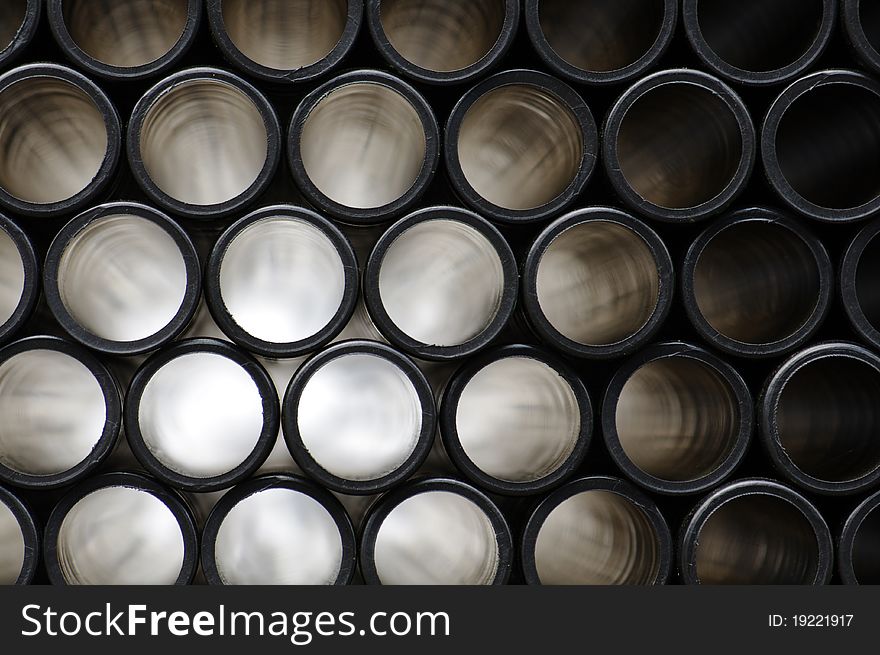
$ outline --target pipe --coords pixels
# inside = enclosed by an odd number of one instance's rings
[[[254,86],[237,76],[215,68],[191,68],[174,73],[156,84],[137,102],[129,122],[127,146],[129,164],[138,183],[152,200],[169,211],[193,218],[218,218],[242,209],[261,194],[270,183],[280,161],[281,133],[276,114],[268,100]]]
[[[279,414],[277,395],[271,378],[254,358],[227,342],[209,338],[194,338],[176,342],[150,357],[139,369],[131,381],[126,398],[125,415],[126,433],[130,447],[142,466],[164,483],[185,491],[204,492],[226,489],[249,477],[258,469],[270,452],[278,434]]]
[[[392,75],[377,70],[359,70],[345,73],[324,84],[304,98],[293,115],[288,136],[288,156],[293,179],[307,199],[321,211],[350,224],[365,224],[383,222],[402,214],[422,196],[435,174],[439,157],[439,129],[431,107],[413,87]]]
[[[805,343],[822,324],[828,313],[833,295],[833,267],[825,246],[805,227],[775,210],[759,207],[739,210],[715,222],[693,242],[685,256],[682,272],[682,290],[685,309],[692,323],[703,338],[723,351],[739,356],[764,357],[784,354]]]
[[[308,209],[286,205],[261,208],[237,221],[222,234],[214,246],[206,270],[205,297],[217,324],[235,342],[254,353],[268,357],[296,357],[321,348],[338,334],[351,318],[358,296],[358,275],[356,258],[348,239],[328,220]]]
[[[487,221],[469,211],[452,207],[429,207],[415,212],[397,222],[383,234],[373,249],[366,266],[364,276],[364,294],[366,305],[376,326],[395,346],[416,357],[431,360],[458,359],[472,354],[488,346],[506,326],[513,312],[518,291],[518,272],[514,255],[501,233]]]
[[[362,21],[363,3],[359,0],[207,0],[207,12],[210,28],[215,42],[227,60],[246,74],[270,82],[287,84],[309,81],[336,69],[354,45]]]
[[[56,41],[67,58],[88,72],[113,81],[138,80],[156,75],[171,68],[185,55],[196,37],[201,19],[201,2],[197,0],[116,0],[111,3],[102,3],[91,0],[48,0],[47,7],[48,22]]]
[[[824,52],[834,32],[837,16],[837,0],[740,0],[733,2],[726,0],[684,0],[682,11],[685,33],[692,48],[705,66],[731,81],[748,85],[772,85],[790,80],[805,72]]]
[[[339,493],[362,495],[378,493],[399,484],[411,476],[424,461],[432,445],[436,427],[435,407],[431,388],[424,376],[413,362],[389,346],[376,342],[355,340],[334,344],[311,358],[296,372],[283,398],[282,425],[288,448],[301,469],[324,486]]]
[[[786,88],[772,104],[764,122],[761,138],[761,151],[767,177],[772,187],[785,203],[806,217],[826,222],[849,222],[872,216],[880,210],[880,83],[864,74],[846,70],[826,70],[803,77]]]
[[[880,231],[880,221],[873,221],[861,230],[854,238],[847,248],[842,260],[840,275],[840,290],[844,311],[860,337],[876,348],[880,348],[880,239],[875,238]]]
[[[642,75],[654,65],[666,51],[673,37],[678,18],[678,4],[676,0],[526,0],[524,13],[527,30],[533,48],[551,70],[573,82],[589,84],[607,84],[624,82]]]
[[[616,478],[598,476],[581,478],[567,484],[543,499],[529,519],[523,532],[521,554],[523,572],[528,585],[659,585],[665,583],[670,574],[672,546],[669,528],[655,503],[629,484]]]
[[[30,216],[45,217],[74,212],[92,201],[105,189],[116,170],[121,147],[121,129],[118,115],[109,98],[88,79],[74,70],[55,64],[46,63],[21,66],[0,75],[0,134],[5,144],[0,156],[0,204],[12,212]]]
[[[841,22],[846,36],[852,50],[861,63],[876,73],[880,73],[880,9],[874,2],[857,0],[842,0]]]
[[[846,342],[825,342],[805,348],[787,359],[768,379],[758,404],[763,441],[776,468],[790,480],[811,491],[828,494],[846,494],[870,488],[880,479],[880,442],[876,437],[880,424],[880,357],[860,345]]]
[[[544,73],[528,70],[511,70],[493,75],[470,89],[457,103],[450,115],[446,126],[444,152],[449,178],[456,193],[479,214],[493,220],[516,223],[542,220],[559,212],[576,199],[591,176],[599,146],[597,129],[591,112],[579,94],[562,81]]]
[[[605,124],[603,157],[606,170],[615,192],[636,213],[660,220],[674,222],[689,222],[702,219],[722,211],[741,193],[750,176],[755,161],[756,135],[749,112],[739,96],[724,82],[706,73],[689,69],[673,69],[658,72],[643,78],[626,90],[612,106]]]
[[[103,462],[113,449],[120,429],[122,409],[116,382],[105,366],[81,346],[55,337],[37,336],[16,341],[0,350],[0,481],[28,489],[51,489],[72,483],[90,474]]]
[[[444,390],[440,408],[440,428],[445,451],[461,472],[475,484],[494,493],[514,495],[530,495],[552,488],[571,475],[581,464],[586,454],[592,431],[592,409],[587,391],[576,372],[551,354],[529,345],[507,345],[472,358],[454,374]]]
[[[838,550],[838,568],[841,580],[845,584],[864,584],[868,585],[880,583],[880,559],[876,556],[880,549],[880,498],[880,493],[875,493],[859,504],[847,518],[841,533]]]
[[[513,548],[510,528],[497,506],[485,495],[473,487],[457,480],[445,478],[423,478],[388,493],[373,505],[365,518],[360,545],[360,566],[366,584],[405,585],[499,585],[507,582],[512,564]]]
[[[29,585],[33,579],[39,564],[39,536],[35,521],[28,507],[12,492],[0,486],[0,586],[11,585]]]
[[[651,338],[665,320],[671,306],[674,283],[674,270],[671,258],[662,240],[650,227],[621,211],[605,206],[573,211],[552,223],[540,233],[531,246],[524,266],[522,282],[522,303],[531,326],[541,339],[568,355],[576,357],[611,357],[630,353]]]
[[[208,584],[245,585],[344,585],[350,582],[356,568],[356,539],[350,518],[338,500],[325,490],[299,476],[278,474],[258,477],[240,484],[223,496],[212,511],[204,527],[202,539],[202,564]]]
[[[519,20],[520,8],[518,0],[370,0],[367,4],[367,18],[374,45],[380,53],[395,70],[419,82],[430,84],[455,84],[471,81],[493,68],[509,50],[516,35]]]
[[[91,478],[78,485],[61,500],[50,515],[45,531],[44,558],[50,581],[55,585],[181,585],[191,583],[198,565],[198,534],[192,513],[179,495],[146,476],[125,472],[107,474]]]
[[[44,289],[48,305],[61,327],[77,341],[99,352],[117,355],[133,355],[146,353],[177,337],[191,321],[199,302],[201,273],[197,254],[190,239],[181,227],[164,214],[144,205],[128,202],[114,202],[91,209],[68,222],[54,239],[47,254],[44,273]]]
[[[40,276],[39,265],[31,239],[11,220],[0,212],[0,345],[10,340],[28,321],[38,300],[40,288]]]
[[[613,376],[606,390],[602,407],[602,429],[608,451],[618,466],[630,479],[653,492],[669,494],[685,494],[708,490],[730,476],[740,463],[750,442],[754,417],[752,397],[745,382],[735,369],[703,348],[682,342],[674,342],[649,347],[626,362]]]
[[[0,68],[4,68],[16,58],[30,45],[39,26],[42,4],[41,0],[7,0],[0,4]]]
[[[771,480],[754,478],[741,480],[723,486],[700,501],[685,520],[682,530],[679,553],[682,581],[686,584],[733,585],[825,585],[831,577],[833,554],[831,534],[823,518],[813,504],[794,490]]]

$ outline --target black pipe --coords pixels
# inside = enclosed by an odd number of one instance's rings
[[[444,155],[450,181],[459,197],[481,215],[494,220],[516,223],[543,220],[561,211],[576,199],[591,176],[599,147],[597,128],[590,110],[580,95],[564,82],[547,74],[531,70],[509,70],[491,76],[470,89],[458,102],[450,114],[445,131]]]
[[[825,247],[804,225],[773,209],[757,207],[737,211],[715,222],[694,241],[685,256],[682,272],[682,290],[684,305],[689,318],[702,337],[721,350],[738,356],[765,357],[786,353],[807,342],[821,325],[828,313],[833,295],[833,267]]]
[[[26,585],[31,583],[39,565],[39,536],[36,523],[28,506],[11,491],[0,486],[0,585]]]
[[[522,282],[522,302],[531,326],[544,341],[571,356],[593,358],[620,356],[631,352],[650,339],[666,319],[671,306],[674,288],[674,269],[670,255],[660,237],[644,223],[619,210],[604,206],[572,211],[551,224],[540,233],[530,248],[524,267]]]
[[[40,268],[31,239],[11,220],[0,212],[0,344],[7,342],[27,323],[36,305],[40,290]]]
[[[674,69],[657,72],[641,79],[623,93],[609,111],[604,128],[603,161],[612,186],[621,199],[636,212],[660,220],[675,222],[690,222],[708,217],[724,210],[743,190],[749,178],[755,161],[756,141],[755,130],[747,108],[733,89],[716,77],[693,69]]]
[[[532,46],[547,66],[555,73],[577,83],[598,84],[611,84],[633,79],[649,70],[665,53],[673,37],[678,19],[678,0],[526,0],[524,10],[526,27]]]
[[[736,481],[719,488],[700,501],[684,521],[680,537],[679,563],[682,580],[685,584],[792,585],[813,585],[826,584],[832,575],[833,549],[831,533],[820,513],[810,501],[795,491],[774,481],[756,478]]]
[[[868,489],[880,479],[880,441],[876,438],[880,425],[880,357],[862,346],[845,342],[824,342],[807,348],[790,357],[768,379],[758,404],[763,441],[776,468],[789,479],[809,490],[827,494],[843,494]]]
[[[829,222],[854,221],[874,215],[880,208],[880,83],[863,73],[845,70],[825,70],[803,77],[786,88],[772,104],[764,122],[761,139],[761,150],[766,174],[771,185],[784,202],[806,217]]]
[[[39,26],[42,9],[42,0],[5,0],[0,6],[0,68],[3,68],[13,61],[31,44]]]
[[[395,70],[419,82],[431,84],[455,84],[473,80],[493,68],[508,51],[517,33],[520,10],[520,0],[368,0],[366,9],[369,28],[375,47]]]
[[[880,493],[874,493],[859,504],[846,519],[840,537],[838,551],[838,570],[843,584],[864,584],[868,585],[880,583],[880,520]]]
[[[840,291],[844,309],[850,321],[860,337],[876,348],[880,348],[880,239],[876,238],[880,230],[880,221],[873,221],[860,231],[847,248],[842,261],[840,275]]]
[[[823,53],[833,34],[836,23],[838,0],[684,0],[682,11],[685,32],[692,48],[702,62],[716,73],[731,81],[749,85],[773,85],[792,79],[806,71]]]
[[[880,73],[880,8],[877,3],[870,0],[842,0],[841,20],[845,34],[853,51],[862,64],[874,73]]]

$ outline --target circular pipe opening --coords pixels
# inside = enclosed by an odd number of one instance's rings
[[[91,492],[76,502],[63,518],[56,539],[57,558],[65,583],[72,585],[170,585],[176,582],[184,566],[185,542],[178,519],[165,502],[146,490],[121,486],[109,486]]]
[[[13,318],[21,303],[25,290],[25,264],[19,247],[7,231],[0,224],[0,326],[4,325]]]
[[[631,66],[650,53],[663,31],[666,14],[666,1],[660,0],[537,0],[536,4],[541,33],[550,49],[565,62],[579,70],[595,73],[610,73]]]
[[[396,202],[413,188],[420,176],[427,156],[427,137],[422,119],[414,104],[400,92],[382,83],[369,81],[351,81],[324,94],[304,118],[299,139],[299,152],[306,175],[317,190],[335,203],[353,209],[374,209]]]
[[[46,74],[16,80],[0,91],[0,123],[6,136],[6,145],[0,153],[0,187],[20,202],[37,205],[49,205],[66,201],[87,189],[97,178],[111,150],[109,121],[89,93],[72,82]]]
[[[102,3],[91,0],[63,0],[62,13],[64,24],[75,45],[91,58],[106,65],[122,68],[132,68],[149,65],[167,55],[182,38],[188,22],[189,0],[124,0],[111,3]]]
[[[171,84],[147,106],[142,115],[139,136],[139,155],[147,175],[160,191],[178,203],[204,207],[230,202],[246,193],[258,180],[270,156],[269,135],[261,110],[247,92],[227,81],[211,78],[194,78]]]
[[[697,581],[701,584],[734,584],[745,585],[768,584],[814,584],[821,561],[816,532],[803,511],[788,500],[770,494],[754,493],[726,500],[709,515],[696,531],[694,550]]]
[[[4,498],[0,496],[0,585],[12,585],[17,583],[25,564],[25,537],[17,516],[9,506],[4,502]]]
[[[569,340],[587,346],[603,346],[618,343],[634,335],[643,329],[657,310],[660,294],[661,276],[655,255],[643,237],[628,227],[611,221],[591,220],[569,226],[552,240],[541,255],[537,266],[536,289],[540,310],[553,329]]]
[[[540,583],[546,585],[642,585],[653,584],[661,574],[661,559],[659,538],[652,523],[641,508],[626,497],[608,490],[593,489],[570,496],[552,509],[538,528],[534,548],[534,563]]]
[[[515,83],[493,88],[482,95],[467,109],[461,121],[455,146],[462,171],[467,182],[482,199],[505,210],[524,211],[536,209],[557,199],[574,183],[582,168],[585,149],[583,130],[572,109],[552,92],[534,84]]]
[[[857,0],[859,21],[866,38],[870,45],[876,53],[880,54],[880,6],[873,2]]]
[[[823,276],[816,254],[802,236],[783,224],[767,221],[756,220],[736,223],[713,235],[699,253],[693,271],[693,294],[698,309],[704,321],[724,338],[747,344],[762,345],[783,341],[795,335],[814,320],[822,298]]]
[[[0,54],[12,45],[18,34],[24,25],[27,16],[29,0],[7,0],[0,4]]]
[[[852,558],[852,566],[855,577],[859,584],[880,584],[880,560],[877,555],[880,550],[880,510],[876,505],[862,520],[857,528],[853,539]]]
[[[855,292],[859,308],[873,329],[880,331],[880,241],[875,234],[866,245],[858,259],[855,276]]]
[[[391,46],[401,58],[420,68],[437,73],[448,73],[462,70],[474,66],[490,53],[501,37],[507,11],[507,1],[501,0],[381,0],[379,4],[380,26]]]

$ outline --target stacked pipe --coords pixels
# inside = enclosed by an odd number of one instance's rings
[[[880,584],[880,9],[864,0],[123,0],[7,0],[0,13],[0,583],[107,584]]]

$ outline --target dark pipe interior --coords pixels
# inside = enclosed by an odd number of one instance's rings
[[[873,0],[861,0],[859,3],[859,16],[862,28],[868,41],[875,50],[880,54],[880,4]]]
[[[700,313],[711,326],[724,336],[744,343],[757,344],[772,343],[789,337],[804,325],[815,310],[820,292],[820,277],[816,260],[808,246],[796,233],[778,224],[760,221],[751,221],[731,226],[718,234],[708,243],[698,259],[694,272],[694,293]]]
[[[646,54],[657,40],[662,27],[665,9],[663,0],[540,0],[538,4],[540,26],[546,40],[556,54],[571,65],[586,71],[600,73],[618,70],[634,63]]]
[[[853,568],[857,581],[861,584],[880,584],[880,508],[876,507],[865,517],[857,530],[853,547]]]
[[[866,246],[859,260],[856,271],[855,286],[858,303],[866,318],[874,328],[880,330],[880,239],[875,236]]]
[[[791,460],[800,470],[820,480],[839,482],[859,479],[880,467],[880,403],[876,402],[880,394],[880,371],[862,361],[842,356],[827,356],[813,361],[798,369],[783,387],[775,411],[779,441]]]
[[[880,96],[866,89],[849,84],[835,83],[809,90],[794,101],[780,120],[776,137],[776,149],[781,172],[796,193],[813,204],[832,209],[844,209],[858,207],[880,197]]]
[[[0,4],[0,53],[4,50],[11,44],[25,20],[28,2],[25,0],[3,0]]]
[[[724,191],[737,171],[742,157],[743,147],[739,123],[728,105],[713,91],[690,83],[672,82],[649,90],[631,105],[621,123],[617,140],[618,160],[621,172],[632,189],[645,200],[660,207],[679,209],[694,207],[711,200]]]
[[[698,23],[703,37],[716,55],[729,64],[742,70],[754,72],[767,72],[777,70],[794,63],[808,51],[818,35],[823,13],[823,1],[818,0],[698,0]]]
[[[818,565],[818,545],[815,533],[804,514],[791,503],[775,496],[753,494],[738,497],[726,502],[711,514],[699,531],[695,553],[697,576],[701,584],[810,584],[814,581]]]

